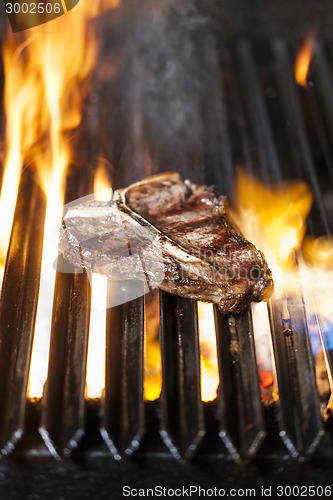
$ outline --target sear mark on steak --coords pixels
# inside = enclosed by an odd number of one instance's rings
[[[183,181],[178,173],[165,173],[150,177],[115,192],[113,202],[90,201],[70,208],[64,217],[60,239],[60,250],[71,263],[88,271],[102,273],[113,279],[131,279],[136,278],[151,284],[150,289],[157,285],[164,290],[184,297],[216,303],[222,313],[239,312],[252,301],[258,302],[269,298],[273,291],[273,280],[263,254],[254,245],[243,238],[232,226],[228,216],[227,197],[217,195],[215,188],[193,184],[188,180]]]

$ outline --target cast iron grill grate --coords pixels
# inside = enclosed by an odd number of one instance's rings
[[[100,402],[85,401],[85,381],[91,293],[87,275],[57,273],[54,295],[48,376],[42,401],[27,401],[26,396],[40,275],[45,200],[31,168],[25,168],[22,175],[3,282],[0,311],[0,443],[3,455],[27,454],[53,457],[58,460],[87,454],[113,457],[117,460],[133,454],[136,458],[230,462],[282,458],[299,459],[316,457],[333,458],[333,447],[330,441],[331,422],[324,423],[321,413],[307,319],[303,296],[272,299],[268,305],[271,338],[279,398],[267,406],[261,400],[251,309],[242,314],[223,316],[215,309],[216,339],[220,382],[217,399],[210,403],[202,403],[200,387],[200,356],[196,302],[160,292],[160,336],[163,377],[162,395],[156,402],[144,402],[143,391],[145,298],[141,297],[129,303],[108,310],[106,332],[106,379],[104,396]],[[295,47],[276,39],[262,50],[262,45],[242,39],[221,53],[222,135],[219,162],[208,162],[200,175],[208,183],[216,183],[232,200],[234,181],[234,165],[240,165],[268,186],[285,178],[305,179],[312,188],[314,203],[309,220],[309,235],[332,234],[333,122],[332,46],[328,43],[317,43],[308,79],[314,83],[305,90],[295,84],[293,74]],[[87,168],[83,171],[74,164],[69,168],[65,203],[92,192],[93,172]],[[333,353],[323,335],[323,344],[330,380],[332,376]],[[46,447],[36,438],[38,429]]]

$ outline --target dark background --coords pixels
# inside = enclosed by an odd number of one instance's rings
[[[246,35],[251,37],[264,36],[272,37],[279,36],[292,39],[296,37],[306,36],[317,21],[321,36],[330,38],[332,36],[333,18],[332,2],[328,0],[214,0],[198,0],[193,2],[204,12],[215,11],[220,21],[224,36]],[[7,20],[3,1],[0,1],[0,30],[3,35],[7,25]],[[123,0],[122,4],[127,6],[133,3],[140,5],[140,9],[144,11],[149,8],[150,0]]]

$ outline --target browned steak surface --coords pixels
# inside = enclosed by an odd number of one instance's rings
[[[123,191],[126,204],[140,214],[172,240],[210,266],[209,267],[197,265],[197,277],[181,262],[176,262],[177,270],[168,274],[161,287],[170,292],[202,300],[217,302],[221,311],[238,311],[252,301],[260,301],[270,296],[273,290],[273,280],[263,254],[252,244],[246,240],[232,227],[228,217],[227,197],[218,196],[214,187],[198,186],[187,180],[183,182],[178,174],[172,173],[149,178]]]
[[[267,299],[273,291],[273,280],[263,254],[233,228],[229,219],[226,197],[218,195],[213,187],[195,185],[188,180],[183,181],[177,173],[165,173],[145,179],[124,189],[115,192],[115,199],[123,222],[115,225],[107,215],[107,206],[100,202],[91,202],[82,206],[73,207],[77,212],[69,210],[64,220],[60,242],[60,248],[66,258],[75,265],[83,267],[90,271],[103,273],[112,278],[121,276],[126,279],[137,278],[153,282],[157,272],[162,273],[159,285],[161,289],[181,296],[216,303],[222,312],[238,312],[251,302]],[[133,265],[133,257],[137,251],[144,266]],[[89,218],[83,214],[83,210],[96,210],[96,217]],[[123,249],[130,245],[130,259]]]

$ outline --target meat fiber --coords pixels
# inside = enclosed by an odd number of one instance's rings
[[[70,208],[64,217],[60,241],[60,250],[71,263],[88,271],[102,273],[113,279],[131,280],[138,279],[148,284],[149,289],[158,286],[164,290],[184,297],[216,303],[221,312],[239,312],[252,301],[258,302],[269,298],[273,291],[273,280],[263,254],[254,245],[243,238],[231,224],[226,197],[218,195],[214,187],[196,185],[188,180],[183,181],[178,173],[165,173],[150,177],[115,192],[113,201],[107,202],[90,201]]]

